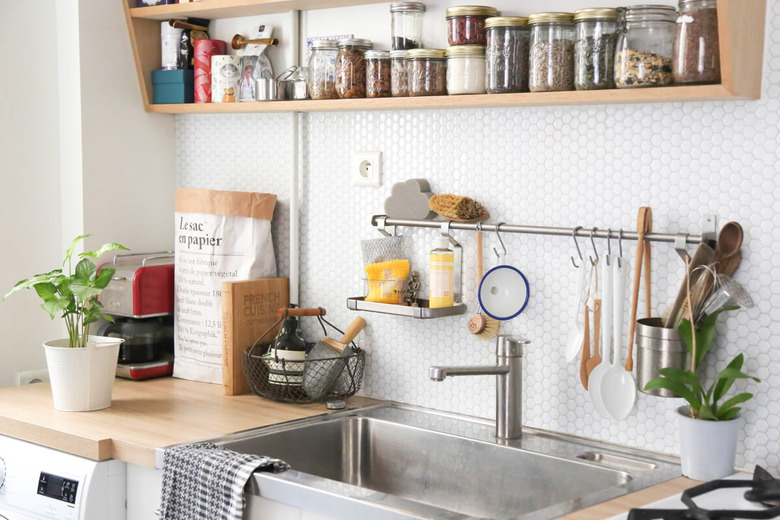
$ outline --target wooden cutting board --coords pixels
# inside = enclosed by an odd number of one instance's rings
[[[223,341],[223,386],[225,395],[240,395],[250,392],[243,368],[243,354],[246,349],[257,341],[259,337],[279,320],[276,310],[289,306],[289,278],[269,278],[227,282],[222,283]],[[263,341],[269,343],[276,335],[280,326],[276,326],[272,331],[267,334]]]

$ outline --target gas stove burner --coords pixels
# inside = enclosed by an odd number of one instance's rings
[[[748,519],[771,519],[780,517],[780,480],[776,479],[768,472],[760,466],[756,466],[752,480],[733,480],[727,479],[708,482],[682,492],[681,500],[689,509],[632,509],[629,513],[627,520],[725,520]],[[768,509],[760,510],[710,510],[699,507],[693,499],[714,491],[728,488],[749,488],[744,496],[746,500],[764,505]]]

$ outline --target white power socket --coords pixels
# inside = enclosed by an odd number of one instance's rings
[[[353,175],[353,184],[356,186],[371,187],[377,187],[381,186],[381,151],[354,151],[351,164]]]
[[[42,369],[38,370],[34,370],[22,372],[17,373],[17,385],[23,385],[49,381],[49,375],[47,369]]]

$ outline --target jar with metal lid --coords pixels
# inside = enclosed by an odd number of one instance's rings
[[[528,92],[528,66],[529,40],[528,17],[491,17],[486,20],[485,25],[487,34],[486,91],[490,94],[524,92]]]
[[[531,92],[562,91],[574,89],[574,46],[575,32],[572,13],[559,12],[532,13],[528,22],[531,27],[529,62],[529,88]]]
[[[410,96],[420,96],[447,95],[446,74],[447,63],[446,65],[445,51],[441,49],[412,49],[407,52],[408,70],[408,87]]]
[[[710,83],[717,83],[721,82],[717,7],[716,0],[679,0],[679,13],[676,23],[676,33],[673,54],[673,82],[681,84]]]
[[[314,40],[311,46],[311,54],[308,62],[309,76],[309,93],[312,100],[331,99],[337,99],[338,95],[336,91],[336,61],[338,54],[338,43],[332,40]]]
[[[446,8],[446,17],[448,25],[448,41],[450,46],[475,44],[476,45],[487,45],[487,40],[485,26],[485,20],[490,17],[494,17],[498,15],[497,9],[493,7],[487,6],[466,5]]]
[[[392,50],[406,50],[420,48],[422,47],[422,19],[425,8],[424,4],[417,2],[395,2],[390,5],[391,19]]]
[[[339,98],[366,98],[366,74],[365,51],[371,49],[373,43],[368,39],[351,38],[339,40],[338,45],[339,51],[336,62],[336,89]]]
[[[390,52],[391,66],[391,91],[393,97],[404,97],[409,96],[408,83],[407,51],[403,50],[395,50]]]
[[[446,49],[445,54],[447,61],[446,81],[448,94],[452,95],[469,94],[485,94],[486,67],[485,46],[477,45],[463,45],[461,46],[453,46]]]
[[[677,15],[674,7],[658,5],[641,5],[627,7],[619,22],[620,28],[616,46],[615,69],[615,83],[618,88],[634,88],[664,86],[672,84],[672,61]]]
[[[370,50],[365,52],[366,66],[366,76],[367,80],[366,87],[366,96],[370,98],[383,97],[390,97],[392,93],[391,88],[391,66],[390,55],[388,51],[378,50]]]
[[[618,10],[609,8],[588,8],[579,10],[574,13],[576,32],[574,59],[575,73],[574,83],[577,90],[593,90],[614,88],[614,66],[615,48],[617,36],[617,26]]]

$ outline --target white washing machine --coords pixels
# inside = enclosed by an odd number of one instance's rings
[[[0,435],[0,520],[126,520],[126,470],[125,463],[113,460],[98,462],[16,439]]]

